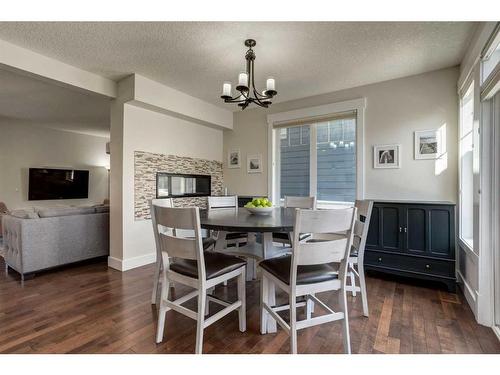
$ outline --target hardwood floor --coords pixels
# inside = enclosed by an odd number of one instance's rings
[[[20,284],[18,275],[12,271],[0,274],[0,353],[194,353],[196,323],[190,319],[172,311],[168,311],[164,339],[161,344],[155,345],[156,309],[150,303],[153,266],[146,266],[123,273],[108,268],[105,262],[70,267],[37,275],[34,279],[26,281],[23,289]],[[349,297],[349,317],[353,353],[500,353],[500,343],[490,329],[477,324],[462,294],[450,294],[441,289],[373,275],[367,278],[371,318],[362,317],[361,297]],[[289,353],[289,337],[279,328],[276,334],[260,335],[259,330],[259,281],[247,282],[247,333],[239,333],[237,312],[230,314],[205,330],[204,353]],[[343,353],[341,323],[334,322],[299,331],[298,347],[300,353]],[[236,282],[216,288],[217,294],[225,298],[235,298]],[[338,299],[332,296],[330,303],[335,308]],[[187,288],[175,291],[179,296],[185,293]],[[319,297],[328,302],[328,293]],[[0,265],[4,268],[3,258]]]

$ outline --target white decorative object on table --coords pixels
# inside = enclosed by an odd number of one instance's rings
[[[374,146],[373,151],[374,164],[374,168],[380,169],[387,168],[401,168],[401,162],[400,153],[401,145],[397,144],[392,144],[390,145],[378,145]]]

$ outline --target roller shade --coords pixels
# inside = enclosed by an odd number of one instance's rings
[[[341,112],[333,114],[324,115],[295,119],[291,120],[279,121],[273,122],[273,128],[283,128],[295,126],[306,125],[316,123],[325,122],[344,119],[355,119],[357,114],[356,109],[351,111]]]

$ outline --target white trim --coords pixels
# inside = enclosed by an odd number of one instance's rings
[[[473,312],[474,316],[477,316],[477,304],[476,299],[477,301],[476,293],[467,282],[465,278],[459,270],[457,270],[457,274],[459,283],[463,285],[465,287],[463,289],[464,295],[469,305]]]
[[[500,327],[498,326],[493,326],[492,329],[495,334],[496,335],[498,340],[500,341]]]
[[[156,262],[156,252],[151,252],[151,253],[144,255],[126,259],[121,259],[115,258],[111,256],[108,257],[108,265],[109,267],[123,272],[128,270],[150,264]]]
[[[312,107],[277,113],[267,115],[268,129],[268,193],[272,201],[278,201],[279,193],[274,179],[276,164],[276,147],[273,147],[276,141],[273,130],[273,125],[275,122],[288,121],[318,116],[328,115],[340,112],[356,111],[356,199],[364,199],[365,193],[365,153],[364,130],[364,116],[366,105],[366,98],[359,98],[350,100]]]

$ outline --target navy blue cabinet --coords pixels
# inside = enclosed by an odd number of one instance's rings
[[[365,261],[365,268],[405,276],[443,282],[450,291],[454,291],[456,286],[455,267],[455,205],[448,202],[401,202],[375,201],[372,213],[366,246]]]

